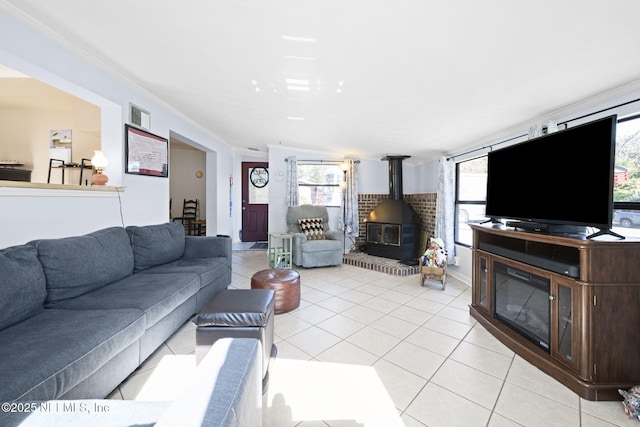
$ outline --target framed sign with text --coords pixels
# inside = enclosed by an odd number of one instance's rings
[[[125,172],[130,174],[145,175],[161,177],[168,177],[168,140],[164,138],[127,124],[125,126]]]

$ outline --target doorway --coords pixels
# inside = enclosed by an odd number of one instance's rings
[[[183,216],[183,200],[197,200],[198,204],[196,215],[196,220],[206,220],[207,197],[206,174],[206,153],[194,146],[192,141],[180,136],[174,132],[170,133],[170,163],[169,167],[170,187],[170,218],[179,218]]]
[[[241,241],[246,242],[256,242],[267,241],[268,221],[269,179],[268,166],[268,162],[242,162],[242,233]]]

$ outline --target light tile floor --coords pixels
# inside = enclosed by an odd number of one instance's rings
[[[294,311],[276,316],[275,329],[278,356],[270,370],[270,386],[263,403],[263,426],[339,427],[382,426],[430,427],[445,426],[635,426],[638,422],[627,418],[619,402],[592,402],[584,400],[515,354],[485,331],[469,314],[471,288],[449,275],[445,291],[436,280],[421,288],[417,275],[403,278],[343,265],[329,268],[301,269],[301,306]],[[137,399],[170,399],[187,382],[194,365],[194,327],[188,322],[111,394],[112,398]],[[248,288],[253,273],[266,267],[266,253],[262,251],[234,251],[232,288]]]

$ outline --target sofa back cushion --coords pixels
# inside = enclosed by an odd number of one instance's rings
[[[134,268],[135,273],[158,265],[170,262],[182,257],[185,250],[185,234],[183,225],[179,222],[171,222],[163,224],[142,226],[130,226],[126,228],[129,235],[135,263]]]
[[[37,257],[37,251],[33,246],[23,245],[0,250],[0,298],[0,330],[22,321],[44,310],[44,304],[46,296],[46,282],[42,267]]]
[[[111,227],[82,236],[54,239],[37,240],[29,243],[37,248],[38,256],[45,274],[47,286],[47,299],[44,305],[48,307],[65,300],[76,297],[114,282],[130,275],[133,271],[133,254],[127,233],[123,227]]]

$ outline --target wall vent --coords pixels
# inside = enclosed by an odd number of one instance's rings
[[[148,130],[150,130],[150,113],[133,104],[130,103],[130,123],[138,127]]]

